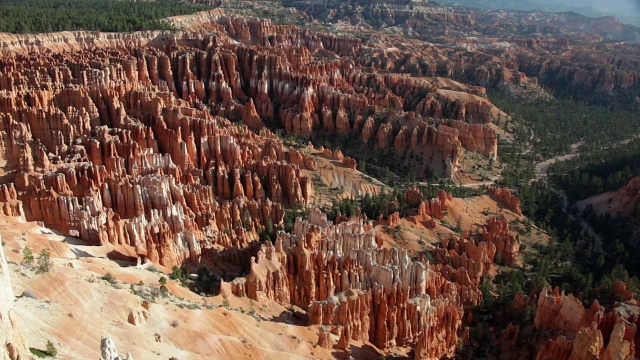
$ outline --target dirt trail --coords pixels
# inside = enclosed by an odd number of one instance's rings
[[[575,216],[569,212],[569,199],[565,192],[557,188],[551,183],[547,181],[548,177],[548,169],[550,165],[558,161],[566,161],[574,158],[580,156],[579,148],[584,142],[579,142],[571,145],[571,150],[569,154],[562,155],[546,160],[535,165],[535,177],[530,182],[541,180],[548,184],[551,190],[558,195],[562,197],[563,203],[562,210],[572,220],[576,220]],[[594,239],[595,250],[602,252],[602,238],[593,228],[590,223],[581,218],[580,222],[583,229],[588,235]]]
[[[535,178],[530,181],[546,179],[547,175],[548,167],[558,161],[566,161],[574,158],[580,155],[579,148],[584,142],[579,142],[571,145],[571,150],[569,154],[561,155],[555,157],[536,164],[535,167]]]
[[[565,161],[570,160],[581,155],[580,154],[579,147],[585,143],[582,141],[571,145],[571,150],[569,154],[561,155],[555,157],[536,164],[535,167],[535,177],[532,181],[536,180],[540,180],[546,178],[547,176],[548,167],[558,161]],[[612,147],[616,147],[622,145],[624,145],[639,137],[640,135],[634,135],[633,137],[619,141],[613,144]]]
[[[579,142],[571,145],[571,149],[570,153],[552,158],[536,164],[535,167],[535,177],[531,181],[543,180],[547,183],[552,191],[562,197],[563,201],[563,210],[571,220],[576,220],[575,216],[568,212],[569,202],[567,195],[561,190],[553,186],[553,184],[548,182],[548,167],[552,164],[558,161],[566,161],[580,156],[579,148],[585,142]],[[586,233],[595,239],[595,243],[596,249],[602,251],[602,238],[586,220],[581,220],[581,224]],[[615,147],[626,144],[634,139],[639,137],[640,135],[634,135],[633,137],[616,142],[611,146]]]

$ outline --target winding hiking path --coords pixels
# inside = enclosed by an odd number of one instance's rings
[[[584,142],[579,142],[571,145],[571,150],[569,154],[562,155],[546,160],[535,165],[535,176],[530,182],[541,180],[545,182],[553,192],[561,197],[563,201],[563,205],[562,208],[564,213],[572,220],[576,220],[575,216],[569,212],[569,202],[568,197],[565,192],[555,187],[552,183],[548,182],[548,169],[550,165],[560,161],[566,161],[580,156],[579,148]],[[602,252],[602,238],[593,228],[590,223],[581,218],[580,222],[583,229],[586,233],[594,239],[595,250]]]
[[[536,164],[534,172],[534,179],[531,180],[531,182],[535,180],[546,180],[547,176],[548,167],[558,161],[566,161],[574,158],[580,156],[579,148],[584,142],[579,142],[571,145],[571,150],[569,154],[561,155],[555,157]]]

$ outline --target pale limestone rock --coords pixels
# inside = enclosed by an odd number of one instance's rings
[[[100,360],[133,360],[133,359],[130,353],[127,353],[126,357],[122,357],[118,355],[118,352],[116,348],[115,343],[112,339],[106,336],[102,336],[101,343],[101,356]]]
[[[13,312],[14,294],[11,287],[9,269],[1,244],[0,246],[0,360],[14,360],[32,358],[32,357],[26,345],[23,334],[19,332],[15,316]]]

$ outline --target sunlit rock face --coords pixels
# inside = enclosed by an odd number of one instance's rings
[[[10,280],[10,271],[7,262],[5,258],[4,251],[0,243],[0,359],[5,360],[14,360],[25,359],[31,356],[29,351],[25,343],[24,337],[17,326],[14,313],[12,309],[15,299]]]

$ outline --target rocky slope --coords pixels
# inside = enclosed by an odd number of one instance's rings
[[[412,170],[421,181],[429,174],[454,179],[464,152],[497,161],[499,132],[494,121],[509,118],[488,100],[485,86],[512,87],[543,92],[537,84],[560,84],[555,90],[587,89],[583,96],[615,95],[632,96],[638,88],[636,52],[632,45],[604,43],[592,47],[579,43],[605,30],[631,37],[633,30],[595,21],[583,36],[574,33],[586,23],[555,16],[548,21],[554,36],[514,37],[508,25],[519,18],[532,31],[545,26],[536,17],[506,12],[461,11],[425,2],[410,4],[349,1],[344,4],[293,1],[289,12],[304,19],[340,20],[332,31],[321,31],[219,10],[168,19],[181,31],[120,34],[78,32],[21,36],[1,34],[0,85],[0,229],[9,239],[17,289],[34,292],[21,298],[16,311],[31,324],[26,336],[37,341],[53,336],[65,357],[119,359],[112,341],[102,338],[102,354],[97,354],[97,342],[105,332],[138,358],[170,355],[185,359],[206,357],[327,358],[342,356],[369,358],[384,354],[425,359],[452,357],[469,339],[472,309],[483,303],[482,280],[520,263],[520,237],[511,227],[521,221],[521,204],[509,189],[493,189],[481,200],[456,199],[443,190],[429,200],[417,186],[408,187],[402,197],[409,208],[400,210],[398,198],[385,204],[384,215],[370,220],[358,209],[351,218],[337,214],[335,223],[317,208],[335,198],[380,193],[386,186],[357,172],[365,160],[381,156],[392,164]],[[620,283],[616,286],[626,302],[606,310],[597,303],[587,310],[573,297],[545,289],[539,296],[516,295],[514,308],[536,307],[535,327],[541,332],[538,358],[619,358],[636,355],[638,305]],[[0,263],[0,325],[10,359],[28,354],[14,327],[11,312],[14,296],[8,281],[9,270],[3,256]],[[205,264],[213,273],[208,285],[217,295],[211,300],[145,269],[142,263],[152,263],[167,274],[175,266],[191,273]],[[53,249],[54,271],[36,275],[31,267],[19,263],[24,246]],[[494,340],[517,358],[521,329],[513,324]],[[343,151],[312,145],[330,137],[348,145]],[[288,222],[295,207],[310,210],[309,218]],[[89,327],[106,319],[111,333]],[[484,208],[468,209],[474,201],[495,209],[493,216]],[[220,2],[225,6],[269,6],[264,4]],[[363,158],[344,154],[358,148]],[[633,183],[625,191],[633,196]]]
[[[330,360],[332,351],[314,347],[318,332],[317,328],[300,326],[289,310],[274,302],[264,306],[256,306],[247,299],[231,297],[226,307],[221,296],[200,296],[167,275],[171,270],[156,264],[136,265],[135,261],[122,257],[115,261],[108,259],[116,252],[126,254],[126,247],[110,245],[91,246],[71,237],[57,235],[33,222],[27,223],[12,218],[2,217],[0,223],[14,293],[19,295],[13,308],[14,317],[30,348],[45,349],[48,339],[56,346],[59,359],[101,359],[101,338],[106,335],[118,345],[108,353],[125,358],[127,353],[131,353],[133,359],[174,358],[194,360],[213,357],[223,359],[237,358],[294,359],[318,358]],[[49,273],[37,273],[36,267],[21,263],[23,246],[30,246],[36,258],[43,248],[50,249],[53,265]],[[167,293],[162,292],[163,276],[166,280]],[[104,280],[106,274],[110,274],[111,281]]]
[[[588,199],[578,202],[578,207],[583,208],[588,205],[592,206],[594,211],[598,216],[608,212],[612,214],[617,214],[627,216],[632,219],[637,217],[637,210],[640,205],[640,177],[632,178],[625,186],[618,190],[613,192],[604,193]]]
[[[640,177],[636,177],[631,179],[626,185],[616,191],[606,192],[577,202],[576,204],[581,211],[585,214],[589,213],[589,220],[596,226],[603,226],[601,225],[595,225],[600,221],[605,224],[607,231],[617,231],[616,236],[625,239],[625,243],[629,245],[632,249],[638,249],[640,246],[640,216],[638,215],[640,210]]]
[[[2,245],[0,245],[0,359],[5,360],[16,360],[29,358],[31,355],[26,345],[25,340],[23,335],[18,327],[13,309],[14,298],[15,299],[10,280],[10,271],[7,263]]]
[[[381,237],[386,219],[379,225],[359,217],[345,220],[337,225],[327,221],[322,213],[314,210],[308,220],[298,219],[292,234],[281,232],[275,245],[267,242],[255,251],[220,253],[217,261],[248,262],[248,275],[221,283],[221,296],[203,298],[172,280],[167,281],[168,295],[159,294],[159,275],[129,261],[108,261],[109,254],[116,252],[128,253],[124,245],[89,246],[72,238],[53,234],[34,223],[3,217],[0,221],[12,264],[10,272],[17,293],[31,293],[19,300],[17,313],[24,324],[28,324],[27,335],[32,346],[42,347],[43,338],[53,339],[61,357],[96,357],[100,337],[107,332],[118,344],[118,348],[132,353],[134,358],[146,358],[155,352],[187,359],[200,358],[205,354],[228,358],[232,352],[276,358],[280,356],[326,358],[332,357],[324,348],[342,353],[344,348],[356,358],[378,357],[382,353],[407,355],[413,347],[416,358],[432,358],[454,353],[465,332],[464,318],[471,307],[483,299],[477,287],[479,276],[466,270],[490,273],[499,242],[501,227],[491,223],[507,225],[505,220],[495,218],[479,233],[466,232],[457,242],[445,241],[437,245],[445,253],[433,263],[411,260],[406,250],[389,248]],[[416,204],[419,213],[412,221],[440,224],[445,215],[458,200],[442,193],[436,198]],[[36,254],[47,248],[52,250],[53,268],[49,274],[37,274],[32,267],[19,263],[23,246],[30,246]],[[210,339],[206,344],[194,344],[188,335],[196,332]],[[371,344],[378,354],[367,353],[365,344]],[[382,316],[381,307],[385,308],[390,317]],[[518,253],[515,246],[504,253]],[[108,272],[115,280],[103,280]],[[201,321],[191,323],[194,315]],[[494,213],[500,208],[493,202]],[[274,349],[272,343],[281,344]]]

